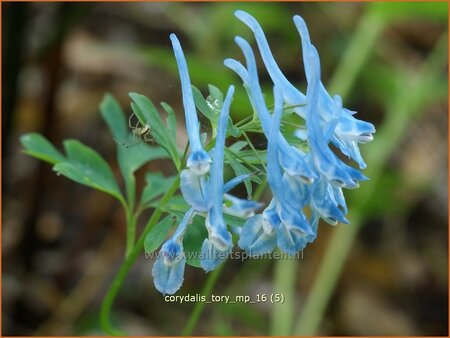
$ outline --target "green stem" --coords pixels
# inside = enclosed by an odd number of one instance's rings
[[[246,132],[244,131],[242,131],[242,133],[248,144],[252,150],[255,154],[258,159],[263,167],[265,172],[267,172],[267,170],[266,166],[262,160],[258,152],[255,148],[253,144],[249,138]]]
[[[102,303],[100,313],[100,324],[105,332],[111,335],[127,335],[124,332],[113,327],[111,323],[111,311],[113,303],[127,275],[138,256],[142,252],[146,235],[159,220],[162,213],[162,209],[169,201],[174,194],[178,189],[180,181],[178,176],[169,189],[162,198],[158,206],[153,213],[150,219],[146,225],[140,237],[127,256],[118,273],[115,277]]]
[[[186,336],[191,334],[197,323],[204,308],[204,303],[199,301],[194,307],[194,309],[185,327],[182,332],[182,335]],[[201,294],[209,296],[223,268],[224,264],[221,265],[209,275],[205,286]],[[254,196],[254,200],[259,200],[266,186],[267,182],[265,179],[258,187],[255,192],[253,196]]]
[[[182,331],[182,336],[190,336],[198,321],[203,311],[205,305],[205,301],[196,303],[189,319],[185,327]],[[207,280],[201,293],[201,295],[205,296],[208,298],[212,292],[213,289],[217,281],[219,276],[225,265],[225,262],[222,264],[209,274]]]
[[[245,117],[241,120],[237,122],[234,126],[234,127],[239,128],[246,123],[253,119],[253,115],[249,115]]]
[[[131,252],[133,249],[135,243],[136,233],[136,224],[137,216],[135,216],[131,210],[127,210],[127,229],[126,246],[125,257],[128,257]]]

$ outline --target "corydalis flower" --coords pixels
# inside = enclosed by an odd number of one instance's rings
[[[308,85],[306,96],[290,83],[281,71],[273,57],[263,32],[257,21],[250,15],[242,11],[236,11],[235,15],[253,31],[265,66],[275,86],[275,107],[280,100],[281,95],[287,104],[295,107],[295,112],[306,120],[306,129],[297,130],[296,135],[308,144],[309,152],[303,155],[303,172],[307,168],[315,175],[313,180],[300,179],[289,167],[292,152],[285,151],[285,139],[277,128],[282,113],[274,109],[274,117],[270,119],[257,78],[256,63],[250,45],[239,36],[235,40],[245,55],[247,69],[235,60],[227,59],[224,63],[241,77],[248,92],[251,102],[259,117],[268,141],[267,177],[274,196],[270,204],[262,214],[249,219],[242,230],[239,245],[249,253],[260,254],[273,250],[277,245],[286,252],[292,253],[315,239],[319,217],[335,226],[338,222],[349,223],[345,217],[347,210],[342,188],[357,188],[360,182],[367,179],[362,173],[343,162],[329,148],[330,141],[344,153],[356,161],[362,169],[366,167],[356,144],[369,142],[375,129],[372,124],[355,119],[352,112],[342,106],[342,99],[338,96],[331,98],[320,80],[320,61],[317,51],[311,43],[305,23],[299,16],[294,16],[294,22],[301,36],[304,64]],[[303,214],[303,208],[308,208],[311,215],[308,221]],[[278,148],[278,161],[275,155],[275,143]],[[272,131],[268,133],[269,124]]]
[[[238,243],[241,248],[245,250],[251,255],[259,255],[271,251],[277,246],[290,255],[294,254],[315,238],[317,226],[317,219],[310,223],[301,210],[308,200],[306,184],[300,183],[287,173],[283,171],[278,158],[278,152],[280,144],[281,134],[279,130],[280,122],[283,109],[283,100],[280,92],[276,86],[274,91],[275,101],[275,106],[268,137],[267,172],[267,178],[273,194],[273,200],[261,215],[257,215],[249,219],[245,224]]]
[[[244,39],[236,36],[235,40],[242,50],[244,54],[247,64],[247,69],[242,66],[239,62],[233,59],[226,59],[224,62],[225,65],[237,73],[241,78],[246,88],[251,102],[261,122],[264,132],[267,137],[270,131],[271,122],[270,114],[265,104],[263,95],[259,83],[255,58],[250,46]],[[308,184],[312,183],[317,176],[306,163],[305,158],[305,154],[297,148],[290,145],[288,143],[282,134],[278,131],[280,143],[277,151],[279,159],[284,170],[291,175],[296,177]]]
[[[235,186],[250,178],[251,174],[239,176],[224,184],[223,179],[224,152],[227,124],[234,87],[230,86],[220,113],[214,150],[208,154],[203,148],[200,141],[199,128],[186,62],[179,42],[172,33],[171,38],[179,68],[189,141],[192,149],[187,162],[187,168],[180,175],[180,186],[184,199],[190,206],[173,236],[164,243],[152,271],[157,289],[163,293],[174,293],[181,287],[186,260],[183,248],[183,237],[189,224],[197,213],[205,217],[205,225],[209,235],[203,241],[201,265],[205,271],[212,271],[225,259],[232,249],[232,238],[224,219],[224,213],[248,218],[243,227],[229,227],[239,238],[238,245],[251,255],[259,255],[273,250],[277,247],[291,255],[302,249],[316,238],[318,223],[320,218],[333,225],[339,222],[349,223],[346,218],[347,208],[342,188],[358,188],[359,182],[367,179],[362,173],[343,162],[330,148],[330,142],[358,164],[361,170],[366,167],[357,144],[371,141],[375,129],[372,124],[353,118],[355,113],[343,107],[340,96],[330,97],[320,79],[320,59],[317,51],[312,44],[304,21],[298,16],[294,16],[294,23],[301,37],[305,71],[308,87],[305,95],[289,82],[275,62],[263,32],[256,20],[245,12],[238,11],[234,14],[253,31],[264,63],[274,84],[274,110],[272,115],[265,103],[259,82],[254,54],[249,44],[238,36],[235,40],[245,56],[246,67],[234,59],[226,59],[224,64],[238,74],[243,82],[254,110],[259,118],[264,133],[268,141],[267,158],[267,179],[273,194],[270,204],[259,215],[254,212],[261,206],[257,202],[240,199],[226,193]],[[280,130],[284,104],[295,107],[294,111],[305,120],[305,127],[293,133],[308,146],[308,150],[300,150],[294,143],[290,144]]]
[[[173,236],[164,243],[153,266],[152,273],[154,280],[154,284],[157,290],[164,294],[173,294],[180,288],[183,282],[186,259],[183,249],[182,239],[187,227],[195,215],[195,211],[192,207],[184,216]]]
[[[201,266],[206,271],[214,270],[222,261],[224,256],[219,253],[226,253],[232,251],[232,238],[223,219],[222,206],[223,208],[223,171],[224,151],[227,125],[232,96],[234,93],[234,87],[230,86],[225,99],[220,115],[217,131],[216,139],[213,156],[212,171],[210,177],[209,189],[212,200],[212,204],[210,209],[206,218],[205,224],[208,231],[208,238],[204,240],[202,247],[203,259],[201,261]]]
[[[199,122],[197,117],[187,65],[182,48],[175,34],[171,34],[170,36],[179,72],[181,82],[183,103],[185,113],[186,127],[191,148],[191,152],[187,160],[187,167],[191,169],[192,173],[199,175],[203,175],[209,172],[211,160],[201,144],[199,126]]]
[[[192,168],[183,171],[182,179],[187,180],[182,187],[184,187],[183,195],[191,207],[185,215],[173,236],[163,244],[152,271],[155,287],[163,294],[174,294],[181,286],[184,279],[184,271],[186,260],[183,249],[182,240],[187,227],[197,212],[207,212],[206,225],[208,232],[208,238],[203,242],[202,251],[204,257],[201,261],[202,267],[207,271],[213,270],[221,262],[225,255],[219,255],[219,252],[229,252],[232,247],[231,235],[227,230],[222,214],[223,192],[224,187],[223,180],[223,159],[225,135],[229,109],[234,90],[232,85],[228,91],[220,116],[218,131],[213,157],[213,168],[209,182],[202,176],[192,174]],[[204,194],[213,197],[212,202],[203,198]],[[196,195],[201,195],[197,199]]]
[[[202,245],[201,266],[206,271],[214,270],[227,256],[233,246],[231,237],[223,218],[223,209],[239,216],[253,214],[260,204],[254,201],[242,200],[227,194],[226,199],[232,204],[227,207],[223,207],[223,195],[238,184],[250,178],[250,174],[241,175],[224,184],[223,179],[223,169],[224,147],[229,110],[234,91],[234,87],[230,85],[220,115],[215,147],[212,153],[212,165],[210,175],[197,175],[192,172],[192,168],[183,170],[181,174],[181,190],[186,201],[191,207],[184,217],[175,233],[162,247],[157,260],[154,265],[153,272],[155,286],[160,292],[172,294],[180,288],[183,282],[184,269],[186,261],[182,244],[182,240],[187,227],[197,213],[206,214],[205,225],[208,231],[208,236]]]
[[[362,170],[366,167],[358,148],[358,143],[366,143],[373,139],[372,135],[375,131],[374,126],[367,122],[358,120],[351,116],[355,113],[341,106],[337,113],[335,100],[331,98],[321,82],[319,86],[317,113],[321,121],[326,124],[331,123],[331,125],[335,124],[331,136],[331,142],[335,145],[346,155],[350,157],[358,163]],[[307,101],[305,95],[298,90],[295,86],[291,84],[281,71],[276,63],[271,52],[263,31],[257,21],[250,15],[243,11],[235,11],[236,17],[246,24],[253,32],[261,54],[263,61],[272,80],[281,90],[286,103],[290,105],[297,106],[294,111],[305,119],[306,116],[306,105]],[[353,188],[357,186],[357,182],[366,178],[354,169],[339,165],[334,173],[323,173],[330,175],[330,180],[335,180],[335,183],[345,187]],[[304,22],[300,16],[294,16],[294,22],[302,38],[302,46],[303,52],[311,45],[308,31]],[[306,61],[304,64],[307,77],[311,74],[311,68]]]

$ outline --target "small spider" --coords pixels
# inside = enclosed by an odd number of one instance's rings
[[[134,127],[132,124],[132,119],[135,114],[133,113],[129,118],[129,129],[130,127],[135,142],[131,144],[127,144],[123,142],[118,142],[116,139],[115,141],[120,144],[128,148],[139,144],[143,141],[145,142],[149,142],[153,141],[153,139],[151,135],[151,128],[149,123],[144,124],[146,125],[141,126],[140,127],[141,123],[138,119],[138,121]]]

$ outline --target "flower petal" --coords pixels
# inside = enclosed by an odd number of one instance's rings
[[[153,266],[152,273],[154,280],[154,284],[157,290],[164,294],[174,294],[182,285],[184,278],[184,271],[186,259],[181,245],[173,241],[170,240],[164,244]]]
[[[192,151],[190,155],[188,156],[187,161],[187,167],[190,169],[193,174],[200,176],[204,175],[209,172],[211,164],[211,160],[207,152],[202,149],[199,149],[201,150]]]
[[[229,254],[231,251],[231,245],[228,250],[219,250],[216,246],[209,238],[204,240],[202,247],[202,253],[200,263],[202,268],[207,272],[211,271],[217,268],[221,263],[227,259]]]
[[[249,27],[253,32],[260,51],[261,56],[268,72],[274,84],[282,90],[284,98],[288,101],[294,104],[304,104],[306,100],[305,96],[290,83],[279,68],[272,54],[263,31],[256,19],[249,14],[241,10],[235,11],[235,16]],[[301,106],[298,110],[302,110]]]
[[[209,164],[211,161],[208,155],[203,149],[200,138],[199,123],[196,111],[187,64],[181,45],[175,34],[171,34],[170,36],[179,72],[181,83],[183,102],[185,112],[186,128],[188,134],[189,142],[192,148],[192,152],[187,162],[187,166],[190,168],[192,167],[195,174],[201,175],[207,173],[209,169]]]
[[[209,199],[207,186],[208,184],[205,177],[194,174],[190,169],[186,169],[181,172],[180,177],[180,187],[184,198],[189,205],[195,210],[199,212],[205,212],[210,209],[211,202]]]
[[[239,217],[246,218],[250,217],[254,215],[256,210],[262,207],[262,204],[258,202],[250,200],[238,198],[229,194],[224,194],[225,204],[224,202],[223,212],[227,214]]]
[[[285,252],[289,255],[293,255],[304,248],[306,245],[314,240],[316,236],[316,233],[309,235],[295,229],[291,228],[285,224],[282,223],[277,230],[277,245]]]
[[[275,229],[269,230],[263,225],[266,221],[262,215],[255,215],[247,220],[242,229],[238,243],[239,247],[247,252],[252,257],[261,255],[270,252],[274,250],[276,246],[276,233]]]
[[[271,121],[270,114],[265,103],[259,82],[257,71],[255,58],[251,48],[247,41],[238,36],[234,39],[240,47],[246,59],[247,65],[247,69],[243,68],[241,63],[229,61],[224,64],[229,67],[237,73],[241,78],[246,86],[251,103],[259,118],[265,134],[268,138],[270,131]],[[307,183],[312,183],[317,176],[311,168],[305,162],[303,153],[288,143],[282,134],[279,132],[279,156],[282,167],[292,175],[296,175]]]

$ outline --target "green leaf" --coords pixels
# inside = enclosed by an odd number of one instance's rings
[[[213,100],[217,100],[217,105],[219,109],[221,108],[223,104],[224,96],[220,89],[215,86],[211,84],[209,84],[208,87],[209,92],[212,99]]]
[[[200,268],[201,267],[199,258],[201,254],[201,250],[204,240],[208,237],[208,233],[205,224],[205,218],[201,216],[197,215],[192,222],[188,227],[183,239],[183,245],[187,260],[187,264],[196,267]]]
[[[155,138],[156,142],[166,150],[172,159],[177,169],[181,170],[181,162],[179,153],[174,139],[170,137],[170,132],[167,131],[172,127],[166,127],[161,118],[158,111],[151,101],[143,95],[135,93],[129,93],[130,96],[134,102],[131,105],[134,112],[140,121],[142,125],[149,124],[151,129],[151,135]]]
[[[228,225],[239,227],[243,227],[247,219],[239,217],[233,215],[223,214],[225,222]]]
[[[175,176],[167,177],[164,176],[160,173],[152,173],[150,172],[145,175],[146,185],[142,193],[141,198],[140,204],[145,205],[149,203],[157,197],[161,195],[169,189],[175,179]]]
[[[65,160],[65,158],[45,137],[40,134],[36,133],[30,133],[21,136],[20,140],[25,149],[24,152],[25,153],[32,156],[49,163],[54,164]]]
[[[123,200],[123,198],[112,171],[106,161],[94,150],[76,140],[64,140],[64,145],[67,155],[67,161],[57,163],[53,168],[57,172],[77,182],[105,192],[115,197],[120,200]]]
[[[117,143],[117,156],[120,169],[125,183],[127,194],[127,199],[130,205],[134,205],[135,195],[136,193],[134,172],[153,159],[162,158],[167,158],[167,154],[165,150],[160,147],[153,147],[148,145],[144,142],[136,143],[135,137],[130,133],[128,123],[125,114],[120,106],[113,96],[106,94],[100,105],[100,109],[102,116],[106,123],[113,137]],[[128,147],[123,144],[128,144],[133,145]]]
[[[195,106],[200,112],[202,114],[209,120],[212,128],[212,133],[214,138],[217,133],[217,129],[219,114],[209,106],[207,102],[203,96],[200,90],[195,87],[196,86],[191,86],[193,94]]]
[[[217,133],[217,126],[221,108],[223,104],[223,95],[217,87],[209,85],[210,92],[210,96],[206,99],[202,95],[201,91],[194,86],[191,86],[193,91],[194,101],[197,109],[209,120],[211,124],[213,137],[215,137]],[[235,127],[230,116],[229,118],[227,128],[227,132],[232,136],[236,138],[240,136],[241,132],[238,128]]]
[[[245,141],[237,141],[232,145],[228,148],[232,151],[235,152],[239,152],[249,144]]]
[[[174,111],[170,105],[165,102],[161,102],[161,105],[163,108],[167,113],[168,114],[166,119],[169,136],[171,137],[173,143],[176,144],[176,115]]]
[[[100,104],[100,108],[101,114],[109,129],[111,133],[117,142],[125,141],[127,138],[129,133],[126,128],[128,128],[126,119],[125,114],[119,104],[111,94],[106,94]]]
[[[238,161],[231,156],[227,156],[227,152],[225,152],[225,156],[227,159],[228,163],[231,167],[237,176],[238,176],[250,173],[251,171],[249,170],[243,165]],[[252,186],[251,181],[247,180],[244,182],[248,196],[252,196]]]
[[[187,211],[190,207],[191,206],[187,204],[182,195],[174,195],[170,200],[165,206],[162,210],[173,213],[180,212],[183,214],[187,212]],[[159,204],[159,200],[154,200],[147,205],[147,206],[155,208],[157,208]]]
[[[154,226],[145,237],[144,246],[145,252],[150,253],[156,250],[162,243],[167,236],[174,222],[173,217],[174,216],[168,215]]]

